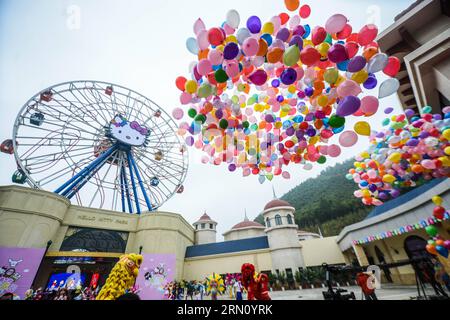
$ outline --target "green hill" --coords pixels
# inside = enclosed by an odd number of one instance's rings
[[[347,180],[345,176],[353,165],[353,159],[349,160],[326,169],[317,177],[306,180],[280,198],[287,201],[296,208],[295,215],[295,220],[300,229],[314,232],[318,232],[319,225],[324,236],[333,236],[338,234],[346,226],[362,220],[373,209],[362,204],[361,200],[354,197],[353,193],[357,189],[357,185],[352,181]],[[261,215],[254,220],[260,223],[265,224]]]

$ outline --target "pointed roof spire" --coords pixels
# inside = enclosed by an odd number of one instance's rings
[[[274,199],[278,199],[278,197],[276,195],[274,186],[272,183],[272,187],[273,195]]]
[[[245,216],[244,221],[249,221],[247,214],[246,208],[244,209],[245,213]]]

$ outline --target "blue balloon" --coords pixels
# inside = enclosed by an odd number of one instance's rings
[[[436,246],[436,251],[442,256],[446,258],[448,258],[449,253],[448,249],[442,246]]]
[[[264,34],[259,37],[263,39],[267,42],[268,46],[270,46],[272,44],[273,40],[271,35],[269,34]]]
[[[349,60],[347,60],[337,63],[337,66],[340,71],[347,71],[348,63],[349,65]]]
[[[311,31],[311,29],[309,25],[307,24],[304,25],[305,32],[302,37],[304,38],[302,39],[305,39],[310,35]]]
[[[334,128],[332,129],[333,133],[337,134],[342,132],[345,128],[345,126],[343,126],[339,128]]]

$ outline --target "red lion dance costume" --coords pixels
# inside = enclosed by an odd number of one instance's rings
[[[268,284],[268,276],[265,274],[258,274],[255,270],[254,264],[246,263],[241,266],[242,279],[241,282],[244,287],[248,293],[248,300],[271,300],[268,291],[269,291]]]

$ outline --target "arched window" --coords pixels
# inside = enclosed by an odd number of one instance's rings
[[[275,217],[276,225],[282,225],[282,223],[281,216],[277,214]]]
[[[293,224],[292,216],[289,214],[288,213],[287,218],[288,224]]]
[[[269,229],[271,226],[270,219],[268,218],[266,218],[266,225]]]

